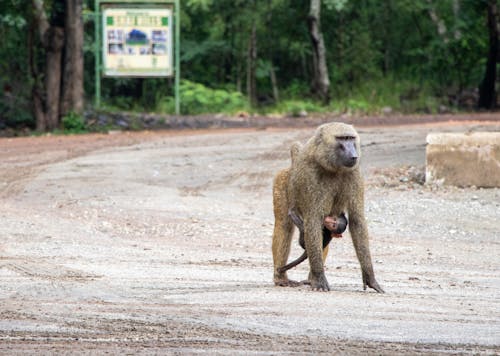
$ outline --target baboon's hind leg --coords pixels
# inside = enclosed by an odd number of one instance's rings
[[[288,279],[286,270],[282,272],[278,270],[287,264],[287,261],[290,253],[292,236],[293,236],[293,225],[288,221],[286,221],[281,224],[275,226],[273,234],[273,245],[272,243],[274,266],[274,281],[275,285],[284,286],[294,286],[299,284],[298,282]]]
[[[294,286],[300,283],[289,280],[286,271],[281,272],[277,269],[286,265],[290,252],[294,226],[292,221],[288,215],[288,203],[287,190],[289,170],[285,169],[278,173],[274,180],[273,189],[273,204],[275,220],[272,242],[272,248],[274,268],[274,281],[275,285],[284,286]]]

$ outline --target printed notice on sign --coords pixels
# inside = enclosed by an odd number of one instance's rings
[[[136,76],[141,77],[156,76],[171,76],[173,72],[173,61],[172,44],[173,40],[172,17],[172,8],[161,9],[117,8],[103,8],[103,63],[105,76]]]

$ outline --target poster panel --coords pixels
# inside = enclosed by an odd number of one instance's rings
[[[103,72],[105,76],[123,76],[154,77],[169,76],[173,75],[173,54],[172,50],[173,36],[172,8],[134,8],[120,7],[114,5],[103,9]]]

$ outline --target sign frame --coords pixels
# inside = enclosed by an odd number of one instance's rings
[[[146,78],[163,77],[174,76],[175,111],[178,116],[180,113],[180,97],[179,93],[180,75],[180,7],[179,0],[94,0],[94,13],[95,37],[96,39],[94,48],[95,56],[95,106],[100,108],[101,100],[101,77],[115,77]],[[128,9],[132,12],[141,10],[145,11],[166,10],[171,11],[170,19],[174,22],[169,24],[169,29],[172,33],[170,39],[170,57],[173,64],[169,73],[167,65],[165,72],[151,73],[145,71],[135,73],[125,72],[111,72],[105,73],[105,68],[104,64],[106,60],[104,56],[103,45],[108,43],[109,39],[104,37],[104,32],[106,28],[104,14],[107,11],[119,11]],[[171,49],[172,45],[174,49],[173,54]],[[172,44],[171,37],[174,39]]]

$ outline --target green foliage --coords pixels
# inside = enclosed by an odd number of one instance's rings
[[[315,102],[311,100],[286,100],[279,103],[273,107],[268,110],[268,112],[275,113],[283,114],[295,117],[300,117],[312,113],[319,112],[323,112],[327,109],[319,103]]]
[[[169,96],[170,97],[164,97],[159,100],[156,107],[156,112],[164,114],[174,114],[175,112],[175,102],[173,97]]]
[[[438,97],[430,85],[419,85],[413,80],[396,80],[392,77],[388,77],[377,80],[368,81],[360,84],[353,88],[348,85],[335,88],[335,94],[329,109],[338,112],[365,113],[372,114],[379,113],[385,108],[390,108],[394,111],[406,113],[433,113],[437,112],[440,105],[447,104],[445,100]]]
[[[310,89],[307,83],[297,80],[293,80],[282,92],[282,96],[289,99],[307,97],[310,93]]]
[[[457,96],[476,87],[483,79],[488,46],[488,30],[486,26],[487,0],[394,0],[382,1],[322,0],[321,27],[326,46],[332,101],[326,108],[311,99],[312,46],[307,23],[310,1],[274,0],[185,0],[181,7],[181,75],[183,79],[181,90],[182,114],[251,111],[245,98],[250,34],[255,26],[257,38],[257,91],[261,106],[251,109],[260,112],[277,112],[294,115],[330,110],[340,112],[375,113],[386,107],[402,112],[434,112],[442,105],[450,105],[446,96]],[[2,0],[0,6],[0,126],[34,127],[32,96],[35,83],[42,87],[46,54],[40,40],[32,6],[27,6],[24,0]],[[110,110],[174,112],[173,79],[103,78],[101,84],[103,103]],[[93,10],[94,1],[85,0],[84,5],[85,32],[84,47],[84,81],[87,103],[94,98],[94,52],[95,42]],[[42,2],[48,19],[63,18],[64,1],[47,0]],[[271,68],[275,74],[281,102],[272,103],[274,92],[270,77]],[[71,113],[64,120],[71,130],[84,130]]]
[[[488,33],[485,25],[486,1],[424,0],[373,1],[322,0],[322,30],[326,45],[328,65],[330,72],[332,105],[323,107],[310,99],[312,49],[306,23],[311,1],[265,0],[189,0],[182,6],[181,55],[183,83],[181,93],[183,113],[229,112],[249,109],[244,96],[246,88],[249,34],[254,23],[257,31],[257,68],[256,73],[258,94],[266,104],[254,110],[296,114],[302,111],[313,112],[326,110],[375,113],[385,107],[404,112],[433,112],[442,104],[449,105],[446,97],[477,86],[483,75],[488,43]],[[109,103],[126,110],[153,110],[174,113],[171,82],[146,80],[139,84],[137,79],[112,79],[103,84],[103,91]],[[268,105],[273,94],[269,74],[271,67],[275,72],[282,102]],[[435,12],[446,28],[446,37],[440,34],[430,14],[430,9]],[[459,11],[453,8],[458,3]]]
[[[13,98],[5,100],[0,100],[0,128],[4,128],[5,126],[14,128],[19,129],[26,128],[30,128],[34,127],[34,121],[30,111],[29,111],[27,103],[23,103],[21,99],[13,97]]]
[[[71,112],[62,118],[62,124],[63,132],[67,134],[78,134],[87,132],[87,130],[84,119],[82,116],[73,112]]]
[[[324,3],[327,9],[331,10],[332,9],[336,9],[334,10],[339,11],[343,10],[349,0],[323,0]]]
[[[122,96],[114,96],[111,101],[111,105],[122,110],[134,111],[134,108],[136,104],[136,99],[132,97]]]
[[[33,82],[29,75],[28,49],[26,45],[29,31],[28,24],[28,15],[31,8],[24,5],[26,4],[19,0],[11,0],[9,1],[0,1],[0,36],[1,40],[0,51],[0,126],[8,126],[18,129],[34,126],[34,119],[32,115],[31,86]]]
[[[241,93],[234,91],[230,91],[219,89],[211,89],[201,84],[192,82],[187,80],[183,80],[180,85],[181,113],[184,114],[220,113],[234,113],[238,111],[248,110],[248,103]],[[160,101],[157,107],[157,111],[165,113],[173,113],[175,109],[173,97],[166,97]]]
[[[194,10],[199,10],[206,11],[212,6],[213,0],[187,0],[186,2],[186,6]]]
[[[14,14],[3,14],[5,15],[0,15],[0,23],[7,26],[15,28],[20,30],[24,28],[26,25],[26,20],[21,16]]]

